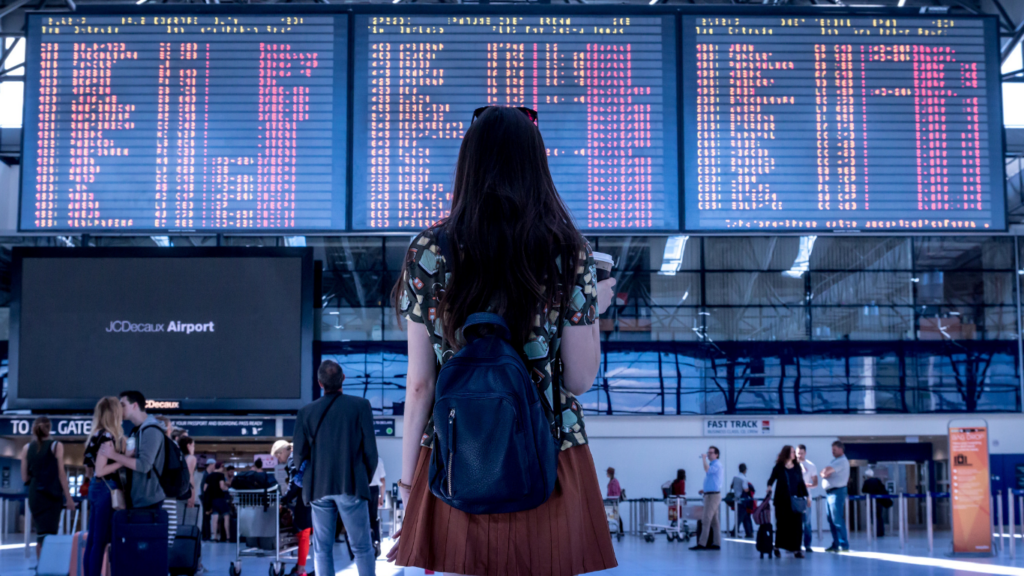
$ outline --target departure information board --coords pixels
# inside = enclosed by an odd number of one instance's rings
[[[78,15],[32,15],[28,22],[26,106],[20,226],[23,231],[212,230],[344,229],[346,222],[347,15]]]
[[[476,108],[487,105],[522,106],[537,110],[555,184],[581,229],[614,231],[675,230],[679,227],[676,92],[675,24],[673,16],[520,16],[518,15],[435,15],[356,16],[354,28],[353,228],[360,230],[419,230],[447,215],[453,171],[461,140]]]
[[[698,232],[752,233],[861,232],[990,233],[1006,229],[1001,94],[996,18],[930,16],[896,11],[884,16],[843,9],[828,14],[748,8],[696,15],[686,7],[601,8],[475,7],[364,6],[224,7],[220,6],[87,8],[70,14],[30,14],[27,21],[25,104],[19,231],[41,233],[246,233],[415,232],[447,215],[456,156],[475,109],[486,105],[531,107],[537,111],[554,181],[579,227],[591,233]]]
[[[683,16],[683,35],[685,146],[685,226],[686,230],[775,231],[799,230],[922,231],[980,231],[1005,229],[998,57],[995,24],[991,19],[923,17]]]

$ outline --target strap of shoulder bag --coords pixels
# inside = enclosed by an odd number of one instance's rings
[[[334,403],[342,396],[340,391],[335,394],[334,398],[329,402],[327,407],[322,414],[320,418],[317,426],[311,439],[310,444],[311,449],[310,453],[312,457],[312,448],[314,445],[320,429],[326,417]]]
[[[556,424],[555,438],[559,441],[559,449],[563,438],[563,409],[561,400],[562,348],[562,339],[566,310],[572,289],[568,286],[563,286],[559,307],[559,313],[556,326],[556,341],[558,345],[558,349],[551,360],[552,364],[552,409],[554,413]],[[561,261],[566,262],[565,257]]]

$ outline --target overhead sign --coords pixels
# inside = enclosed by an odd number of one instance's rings
[[[51,416],[51,433],[55,436],[88,436],[92,430],[92,418],[83,416],[57,417]],[[0,416],[0,436],[30,436],[32,432],[32,425],[37,416],[29,415],[27,416]]]
[[[200,419],[176,418],[171,417],[173,427],[185,430],[190,437],[275,437],[277,418],[250,418]]]
[[[950,426],[949,431],[951,474],[951,493],[953,508],[953,554],[988,555],[992,553],[992,529],[989,460],[987,426],[959,427]]]
[[[394,437],[396,428],[395,423],[395,419],[391,418],[375,418],[374,421],[375,436],[390,437]]]
[[[704,436],[768,436],[773,435],[773,418],[763,417],[713,417],[704,419]]]

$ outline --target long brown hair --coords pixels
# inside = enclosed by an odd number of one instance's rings
[[[777,458],[776,465],[780,464],[784,466],[787,462],[795,460],[796,454],[792,445],[785,445],[780,452]]]
[[[34,421],[32,427],[32,433],[36,440],[41,444],[51,433],[51,420],[45,416],[39,416]]]
[[[482,113],[469,127],[461,144],[452,189],[451,216],[435,226],[444,228],[453,258],[447,265],[452,278],[440,300],[438,314],[443,320],[444,338],[458,348],[457,332],[470,314],[483,311],[493,304],[492,311],[503,316],[510,328],[514,345],[519,349],[528,340],[537,313],[560,305],[570,295],[561,293],[574,285],[584,241],[554,185],[548,165],[546,148],[539,130],[525,114],[513,108],[493,107]],[[405,287],[409,262],[407,258],[402,273],[392,292],[396,310]]]

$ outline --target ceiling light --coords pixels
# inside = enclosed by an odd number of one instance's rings
[[[660,1],[658,0],[650,0],[649,5],[654,5],[658,3]]]
[[[906,0],[899,0],[898,7],[904,7],[906,3]]]
[[[796,257],[792,266],[789,270],[782,272],[783,275],[794,279],[802,277],[809,269],[809,259],[812,253],[814,244],[816,240],[817,236],[801,236],[797,257]]]
[[[684,250],[689,237],[685,235],[669,236],[664,249],[663,259],[659,275],[675,275],[681,267]]]

